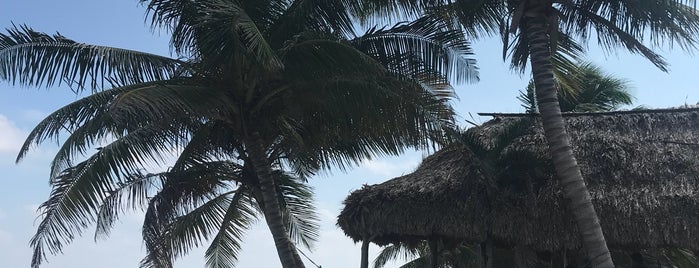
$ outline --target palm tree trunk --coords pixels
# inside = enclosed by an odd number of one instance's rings
[[[259,181],[264,207],[263,211],[267,225],[272,234],[280,261],[283,268],[304,268],[304,265],[297,252],[295,246],[291,241],[283,220],[281,206],[280,206],[273,176],[272,175],[272,168],[263,148],[261,139],[258,133],[253,133],[251,138],[247,139],[247,152]]]
[[[563,189],[565,197],[570,201],[570,208],[579,229],[584,247],[593,267],[609,268],[614,267],[598,218],[572,149],[569,136],[567,133],[557,97],[551,62],[550,39],[547,32],[546,21],[541,18],[530,18],[525,24],[528,41],[532,71],[536,89],[537,101],[545,135],[554,166]]]

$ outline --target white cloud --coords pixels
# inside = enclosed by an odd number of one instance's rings
[[[27,109],[29,110],[25,110],[21,113],[21,117],[23,121],[31,122],[33,123],[37,123],[44,119],[48,114],[46,112],[34,109]]]
[[[26,136],[26,134],[21,130],[11,121],[4,115],[0,114],[0,154],[6,153],[10,153],[14,154],[18,152]]]

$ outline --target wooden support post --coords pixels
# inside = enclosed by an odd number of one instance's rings
[[[438,243],[437,239],[431,239],[428,241],[429,251],[430,251],[429,266],[431,268],[438,268],[439,266],[439,252]]]
[[[369,266],[368,261],[369,263],[368,256],[368,251],[370,242],[368,238],[364,238],[362,242],[361,253],[361,268],[368,268]]]

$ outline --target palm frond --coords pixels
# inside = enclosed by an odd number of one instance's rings
[[[215,268],[235,267],[241,247],[241,241],[244,231],[248,229],[255,220],[256,216],[255,209],[245,200],[250,198],[247,191],[240,191],[245,189],[240,187],[238,191],[233,197],[220,226],[218,232],[211,242],[205,254],[206,262],[207,267]]]
[[[428,267],[430,263],[429,257],[426,254],[425,256],[421,256],[414,259],[400,266],[399,268],[421,268]],[[444,268],[446,267],[440,265],[438,268]]]
[[[64,245],[71,242],[76,236],[80,235],[85,228],[94,220],[94,216],[88,211],[97,209],[98,204],[93,201],[94,197],[94,190],[95,186],[91,185],[89,181],[78,181],[73,178],[80,174],[88,162],[82,162],[75,166],[64,171],[55,179],[51,193],[48,200],[39,207],[42,219],[38,226],[37,231],[30,241],[30,244],[33,248],[33,254],[31,266],[34,268],[38,268],[43,261],[47,259],[47,251],[51,254],[56,254],[61,252]],[[87,202],[79,203],[73,200],[65,193],[72,192],[84,193],[82,199]],[[81,206],[88,208],[76,209],[76,206]],[[80,195],[71,195],[80,198]],[[90,196],[86,199],[84,195]]]
[[[645,45],[638,39],[634,36],[620,28],[612,22],[597,14],[583,10],[581,12],[587,19],[590,23],[594,24],[598,38],[598,44],[602,47],[609,48],[613,48],[621,44],[628,50],[633,53],[639,53],[650,61],[657,67],[663,71],[668,71],[667,66],[668,64],[664,58]]]
[[[327,36],[308,33],[303,35],[298,36],[281,51],[282,59],[285,66],[284,75],[293,82],[297,81],[301,82],[308,79],[325,79],[329,77],[336,77],[342,75],[356,75],[360,74],[369,76],[367,79],[375,77],[385,71],[383,67],[371,57],[359,51],[349,44],[339,40],[331,39]]]
[[[570,27],[586,38],[590,26],[597,27],[596,22],[586,21],[587,11],[597,14],[616,26],[622,31],[639,40],[643,40],[647,35],[651,44],[657,46],[664,43],[670,45],[677,44],[684,49],[693,48],[696,44],[695,37],[699,28],[699,21],[697,23],[696,2],[692,0],[688,1],[673,0],[669,1],[640,2],[635,1],[596,1],[584,0],[575,5],[564,5],[562,9],[569,8],[572,12],[568,14]],[[600,32],[600,27],[594,29]],[[576,14],[573,10],[581,12]]]
[[[672,264],[673,265],[678,268],[682,268],[699,267],[699,256],[695,253],[690,250],[684,249],[680,249],[677,248],[673,249],[668,249],[665,253]]]
[[[676,44],[686,51],[696,47],[696,37],[699,32],[699,15],[693,7],[695,1],[653,1],[649,2],[627,1],[594,1],[586,0],[573,3],[563,3],[560,8],[566,20],[566,31],[587,40],[591,35],[591,30],[595,30],[599,45],[605,48],[610,49],[622,46],[631,52],[640,54],[648,59],[661,70],[667,71],[667,62],[650,48],[643,44],[643,40],[650,40],[652,46],[667,44],[671,46]]]
[[[193,81],[177,82],[172,83],[164,82],[148,87],[137,88],[119,95],[109,107],[109,111],[115,119],[121,121],[136,120],[148,122],[155,122],[179,119],[183,121],[191,119],[192,123],[202,119],[218,116],[222,110],[239,110],[238,106],[227,97],[225,90],[211,88]]]
[[[145,5],[147,9],[146,16],[150,16],[150,22],[153,29],[161,28],[171,32],[170,46],[178,55],[190,57],[196,57],[195,45],[196,41],[193,29],[194,25],[200,20],[203,15],[199,10],[210,2],[204,1],[200,1],[180,0],[176,1],[164,0],[139,0],[140,4]]]
[[[86,160],[62,172],[56,178],[52,178],[52,191],[48,200],[41,205],[42,214],[43,218],[30,244],[35,248],[33,266],[38,266],[45,257],[43,246],[47,247],[52,254],[59,253],[63,245],[82,233],[82,230],[94,221],[101,205],[111,192],[118,188],[118,184],[124,182],[124,177],[137,172],[150,161],[157,163],[163,160],[167,150],[174,147],[182,140],[182,134],[176,129],[168,129],[164,132],[160,127],[153,126],[149,128],[141,128],[107,145]]]
[[[229,194],[222,194],[207,201],[202,204],[192,204],[197,207],[190,211],[186,211],[181,215],[174,217],[171,221],[162,223],[157,230],[152,230],[144,234],[143,240],[145,241],[146,249],[146,256],[141,261],[140,267],[158,268],[163,267],[172,267],[172,262],[179,257],[187,253],[191,249],[204,243],[221,223],[231,200]]]
[[[584,112],[593,112],[612,111],[623,105],[630,105],[634,102],[629,90],[630,86],[628,81],[604,73],[601,68],[590,63],[583,63],[579,68],[578,73],[573,75],[579,77],[580,83],[580,89],[574,90],[576,95],[569,95],[567,91],[561,91],[561,105],[562,109],[566,108],[571,111]]]
[[[210,200],[190,211],[185,212],[183,215],[177,217],[163,229],[163,236],[157,238],[158,242],[171,249],[173,254],[172,257],[177,258],[187,253],[190,249],[204,244],[206,240],[211,239],[214,233],[223,222],[224,217],[228,209],[232,203],[232,194],[224,194]]]
[[[160,184],[165,173],[161,173],[151,174],[153,173],[144,174],[140,171],[125,178],[124,181],[117,184],[117,188],[111,191],[108,197],[104,199],[98,211],[96,219],[96,223],[95,240],[107,238],[114,224],[119,218],[119,214],[124,213],[128,210],[132,210],[143,209],[148,203],[148,196],[155,190],[160,188]]]
[[[203,124],[193,132],[189,141],[180,153],[178,159],[172,166],[172,170],[182,170],[200,165],[210,165],[216,162],[217,159],[230,159],[236,157],[236,153],[239,147],[238,140],[236,138],[239,134],[226,123],[220,120],[210,120]]]
[[[356,48],[379,61],[389,70],[408,77],[415,76],[419,79],[424,74],[428,75],[426,81],[434,80],[429,75],[434,73],[457,83],[478,80],[478,69],[474,58],[470,58],[473,54],[469,43],[460,31],[452,30],[442,21],[429,16],[425,16],[408,23],[400,23],[388,29],[380,28],[372,28],[363,35],[350,41]]]
[[[271,47],[254,19],[247,14],[247,10],[236,1],[225,0],[189,1],[184,0],[174,1],[154,0],[150,1],[142,0],[141,3],[148,2],[148,9],[153,27],[162,27],[172,30],[171,45],[178,54],[185,55],[203,60],[211,65],[217,65],[221,63],[229,64],[233,62],[240,62],[243,56],[248,56],[260,65],[268,69],[278,69],[282,66],[274,51]]]
[[[373,265],[374,268],[381,268],[385,266],[389,261],[398,260],[396,259],[410,260],[415,258],[419,256],[424,249],[424,245],[420,244],[423,247],[410,247],[406,244],[400,243],[398,244],[392,244],[387,246],[382,249],[374,260]],[[423,248],[422,251],[418,248]]]
[[[199,10],[205,14],[198,23],[194,25],[197,39],[197,48],[206,61],[216,59],[216,62],[230,63],[236,61],[236,55],[243,49],[258,65],[266,69],[275,70],[282,67],[282,63],[277,57],[276,53],[254,20],[247,14],[245,9],[234,1],[226,0],[210,0],[211,4]]]
[[[482,36],[489,36],[498,33],[499,28],[503,21],[503,14],[507,14],[505,1],[485,1],[463,0],[458,0],[433,7],[427,11],[428,15],[440,17],[443,21],[455,24],[452,28],[463,30],[468,38],[478,38]]]
[[[444,141],[444,129],[452,126],[453,112],[445,101],[425,92],[421,86],[398,79],[387,79],[381,83],[375,80],[366,81],[359,78],[344,77],[323,81],[306,81],[307,85],[299,87],[318,89],[318,92],[305,91],[319,99],[331,100],[332,108],[313,102],[317,99],[304,98],[304,94],[289,95],[289,101],[298,105],[292,107],[305,107],[299,111],[307,117],[286,118],[284,123],[277,126],[284,135],[283,150],[294,168],[300,166],[325,168],[336,167],[343,168],[347,165],[353,165],[368,157],[379,155],[395,155],[408,147],[427,148],[431,142]],[[292,137],[303,137],[301,142],[293,141]],[[315,124],[303,124],[307,121]]]
[[[560,82],[573,85],[578,81],[568,80],[565,74],[573,72],[577,62],[585,53],[584,47],[577,43],[572,36],[564,32],[557,32],[555,38],[551,38],[551,43],[550,45],[553,50],[551,61],[552,63],[554,74],[561,78]],[[510,67],[514,70],[521,72],[525,71],[529,58],[529,49],[527,35],[520,34],[508,43],[504,44],[504,50],[510,52],[504,52],[504,56],[509,53],[510,61]],[[504,33],[504,36],[509,36],[509,33]]]
[[[630,105],[634,102],[629,90],[630,86],[628,81],[604,73],[601,68],[588,62],[583,62],[567,68],[569,70],[563,74],[555,73],[559,89],[558,96],[561,109],[564,112],[595,112],[612,111],[623,105]],[[525,91],[520,91],[520,96],[517,98],[522,102],[522,106],[529,112],[538,113],[538,108],[536,103],[535,88],[532,80],[528,85]],[[562,82],[563,79],[568,80]]]
[[[289,235],[294,243],[299,243],[307,248],[312,249],[314,242],[318,241],[319,233],[319,220],[313,201],[313,189],[301,179],[292,176],[281,171],[275,171],[274,175],[281,206],[285,211],[283,215],[287,224]]]
[[[7,33],[0,33],[0,79],[24,86],[49,87],[55,84],[66,83],[78,92],[88,88],[95,90],[116,84],[125,85],[167,79],[173,76],[178,69],[186,65],[184,62],[161,56],[124,49],[78,43],[59,34],[50,35],[36,31],[25,25],[18,26],[6,29]]]
[[[538,105],[536,101],[535,85],[531,79],[527,86],[524,90],[520,90],[517,98],[520,102],[522,107],[524,108],[526,113],[538,113]]]
[[[285,42],[293,37],[306,31],[316,32],[331,33],[337,36],[354,36],[354,28],[353,19],[349,12],[357,7],[357,1],[343,0],[296,0],[290,1],[290,4],[272,25],[269,32],[270,42],[276,47],[282,46]]]
[[[124,87],[116,88],[93,94],[74,102],[59,109],[49,115],[35,126],[26,139],[18,154],[17,162],[24,158],[31,147],[36,144],[37,145],[48,139],[59,140],[59,135],[64,131],[72,131],[76,128],[97,115],[106,112],[109,103],[115,99],[117,95],[131,89],[150,85],[147,83]]]
[[[401,19],[405,19],[422,15],[423,12],[432,8],[445,6],[453,2],[448,0],[432,0],[428,1],[412,0],[397,0],[393,1],[389,0],[366,0],[362,1],[359,1],[359,6],[353,10],[353,14],[358,17],[363,24],[370,22],[391,20],[396,18]]]
[[[171,247],[162,244],[161,239],[165,234],[165,227],[174,222],[177,217],[191,211],[200,205],[215,198],[231,186],[231,181],[242,181],[242,167],[235,163],[226,161],[203,163],[191,166],[185,169],[174,169],[167,173],[162,184],[162,189],[150,199],[144,220],[142,234],[147,250],[147,256],[142,260],[141,265],[147,267],[155,267],[168,266],[175,257]]]

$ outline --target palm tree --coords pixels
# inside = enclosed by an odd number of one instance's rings
[[[565,129],[557,96],[552,63],[552,52],[567,48],[560,43],[561,39],[577,39],[585,43],[591,36],[596,36],[600,46],[609,49],[615,49],[619,46],[645,57],[663,71],[667,71],[667,63],[642,41],[650,40],[652,46],[665,44],[678,45],[684,49],[692,49],[696,44],[696,38],[699,31],[699,16],[693,7],[696,1],[689,0],[640,1],[636,0],[488,0],[482,1],[460,0],[401,0],[397,1],[365,0],[359,13],[366,17],[375,14],[382,16],[406,16],[422,14],[426,11],[454,23],[472,36],[500,35],[504,42],[504,56],[509,49],[513,66],[522,70],[529,59],[536,90],[537,102],[542,119],[543,127],[558,176],[566,197],[570,200],[571,211],[579,228],[585,250],[594,267],[610,267],[614,266],[586,186],[572,151],[569,137]]]
[[[617,110],[622,105],[631,105],[633,98],[629,92],[630,86],[628,81],[605,74],[599,67],[590,63],[584,63],[572,69],[575,73],[563,74],[567,80],[572,78],[577,82],[573,85],[564,83],[558,83],[558,97],[562,112],[601,112]],[[518,98],[527,112],[531,112],[538,113],[538,108],[536,104],[536,96],[534,83],[531,79],[525,90],[520,92],[520,96]],[[557,81],[562,80],[557,77]]]
[[[342,168],[379,154],[397,154],[410,145],[420,149],[442,140],[443,128],[451,126],[453,112],[447,103],[453,92],[448,82],[459,83],[478,78],[468,43],[460,32],[451,30],[448,25],[429,16],[388,28],[372,28],[360,36],[355,36],[349,10],[356,9],[351,1],[171,0],[151,0],[147,4],[153,27],[172,31],[171,45],[177,59],[115,48],[78,43],[59,34],[51,35],[37,32],[25,26],[14,26],[0,36],[0,78],[24,86],[49,86],[65,82],[77,91],[92,89],[94,94],[62,108],[47,117],[30,134],[17,159],[22,159],[32,145],[69,133],[51,165],[52,194],[42,206],[43,218],[31,243],[34,248],[33,267],[38,267],[49,252],[54,254],[92,223],[102,224],[124,205],[136,207],[148,199],[143,234],[148,255],[141,264],[147,267],[169,267],[172,260],[208,237],[206,228],[191,229],[177,222],[202,221],[192,226],[226,227],[225,240],[230,243],[248,223],[253,211],[262,212],[273,237],[283,267],[304,267],[289,236],[302,235],[313,230],[288,229],[293,221],[279,196],[284,185],[276,174],[281,170],[291,171],[302,180],[320,169],[336,166]],[[135,178],[147,177],[140,172],[151,165],[166,165],[174,150],[177,159],[164,176],[152,197],[129,190]],[[243,176],[232,176],[232,171],[212,174],[227,183],[204,181],[188,170],[223,161],[235,164]],[[215,261],[209,267],[230,266],[235,259],[236,247],[231,243]],[[254,198],[242,207],[236,204],[247,197]],[[110,203],[112,199],[122,200],[119,206]],[[113,212],[102,219],[102,210]],[[222,214],[229,207],[235,215]]]

